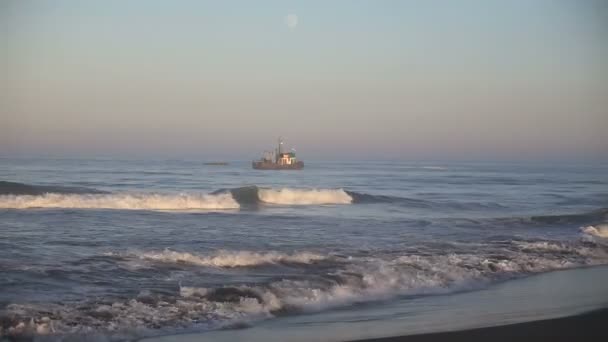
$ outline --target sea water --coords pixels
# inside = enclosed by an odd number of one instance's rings
[[[145,337],[252,327],[281,321],[288,317],[326,317],[332,310],[357,312],[358,319],[366,319],[359,309],[372,306],[374,318],[386,308],[387,321],[391,319],[391,303],[418,303],[422,300],[484,291],[509,280],[557,270],[608,264],[608,165],[567,163],[345,162],[309,161],[302,171],[254,171],[248,162],[232,162],[227,166],[207,165],[201,160],[18,159],[0,158],[0,336],[13,338],[126,340]],[[417,305],[421,312],[431,308]]]

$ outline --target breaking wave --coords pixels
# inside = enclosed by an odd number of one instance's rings
[[[47,193],[40,195],[0,195],[0,208],[7,209],[53,208],[96,209],[152,210],[192,210],[201,209],[205,210],[224,209],[239,209],[239,204],[228,194],[206,195],[182,194],[171,195],[159,194],[140,194],[124,193],[102,194],[72,194]]]
[[[545,227],[581,225],[591,227],[588,232],[590,235],[597,226],[606,225],[601,223],[597,224],[599,222],[605,222],[608,218],[608,208],[579,213],[535,216],[495,217],[472,219],[474,218],[454,219],[449,219],[452,224],[460,222],[470,226],[475,225],[483,227],[491,226],[492,227],[524,227],[528,228],[539,227]]]
[[[87,334],[94,332],[124,336],[130,333],[139,335],[171,333],[185,329],[211,329],[289,314],[314,311],[356,303],[392,298],[396,296],[446,293],[480,287],[491,282],[547,271],[608,263],[608,251],[605,246],[582,241],[573,242],[543,241],[513,241],[501,243],[501,253],[496,253],[496,246],[477,246],[474,254],[468,251],[434,254],[403,254],[353,255],[330,267],[308,268],[306,274],[269,279],[265,282],[235,284],[204,287],[196,286],[197,279],[188,279],[172,288],[158,291],[144,290],[134,297],[124,299],[98,299],[73,303],[49,304],[9,304],[0,315],[0,336]],[[132,255],[148,260],[220,267],[254,266],[266,263],[296,262],[309,263],[333,256],[304,253],[285,254],[278,252],[258,253],[243,251],[221,251],[208,256],[166,251],[158,253],[144,253]]]
[[[127,257],[134,257],[145,260],[167,263],[182,263],[203,266],[218,267],[227,268],[257,266],[266,264],[289,263],[295,263],[308,264],[328,258],[315,253],[305,252],[287,254],[273,251],[269,252],[235,251],[231,251],[221,250],[211,255],[201,255],[184,252],[179,252],[166,249],[161,252],[139,252],[123,255]]]
[[[230,189],[219,189],[212,194],[223,193],[231,193],[235,200],[243,206],[252,206],[265,203],[270,204],[295,205],[349,204],[378,203],[397,203],[413,207],[429,208],[436,204],[429,201],[393,196],[367,194],[348,190],[342,188],[328,189],[315,189],[281,188],[277,189],[269,188],[264,188],[253,185],[249,186]]]
[[[258,191],[258,195],[260,200],[265,203],[277,204],[296,205],[332,204],[350,204],[353,199],[342,189],[295,189],[285,188],[277,190],[273,189],[266,189],[260,188]]]
[[[454,202],[362,193],[339,188],[330,189],[270,188],[259,187],[254,185],[229,189],[220,189],[209,194],[185,193],[172,194],[116,192],[110,193],[88,188],[57,186],[40,186],[0,181],[0,209],[58,208],[79,209],[168,210],[211,210],[234,209],[258,209],[266,205],[291,205],[295,206],[318,205],[370,204],[379,203],[395,204],[404,207],[431,210],[454,210],[458,211],[471,210],[505,208],[498,203],[470,202]],[[463,219],[469,224],[500,226],[534,226],[576,224],[585,225],[608,221],[608,207],[593,211],[581,213],[537,216]],[[592,232],[593,224],[587,234],[598,236],[607,235],[605,228]]]
[[[412,207],[421,208],[431,208],[434,204],[433,202],[420,199],[415,199],[402,197],[382,195],[375,195],[345,190],[348,195],[352,197],[354,203],[397,203],[405,205]]]
[[[250,186],[228,189],[221,189],[208,194],[184,193],[177,194],[133,193],[122,192],[110,193],[94,189],[59,186],[43,186],[6,182],[0,182],[0,209],[53,208],[77,208],[164,210],[257,208],[264,204],[285,205],[321,205],[344,204],[389,203],[415,208],[438,209],[453,209],[462,210],[501,207],[495,203],[459,203],[435,201],[403,197],[361,193],[340,188],[331,189],[269,188]]]
[[[213,194],[224,193],[230,193],[237,202],[246,207],[262,204],[295,205],[312,205],[335,204],[349,204],[354,201],[349,192],[342,189],[308,189],[286,188],[275,189],[271,188],[263,188],[256,186],[248,186],[231,189],[223,189],[213,192]]]
[[[608,223],[601,223],[603,224],[599,224],[585,227],[581,229],[584,233],[593,236],[601,238],[608,238]]]
[[[56,186],[37,186],[18,183],[0,182],[0,209],[57,208],[88,209],[122,209],[145,210],[184,210],[207,209],[233,209],[253,207],[263,204],[298,205],[348,204],[354,202],[350,192],[340,189],[306,189],[284,188],[276,189],[253,186],[230,189],[223,189],[207,194],[182,193],[178,194],[132,193],[123,192],[109,193],[91,189]]]

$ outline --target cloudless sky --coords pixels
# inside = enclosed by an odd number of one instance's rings
[[[385,159],[591,159],[608,158],[608,2],[551,0],[477,1],[31,1],[6,1],[0,3],[0,155],[211,157],[251,159],[272,146],[281,134],[302,158]]]

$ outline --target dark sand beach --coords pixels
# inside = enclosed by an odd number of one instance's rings
[[[607,337],[606,324],[608,320],[608,309],[602,309],[578,315],[560,318],[482,328],[466,330],[424,334],[357,340],[356,342],[424,342],[457,341],[467,341],[471,342],[480,341],[506,340],[533,341],[605,341]]]

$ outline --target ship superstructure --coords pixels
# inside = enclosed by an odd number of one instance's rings
[[[290,152],[283,152],[283,140],[279,137],[277,149],[274,151],[265,151],[262,158],[259,160],[251,162],[254,169],[269,170],[301,170],[304,166],[304,161],[297,161],[295,150],[292,149]]]

